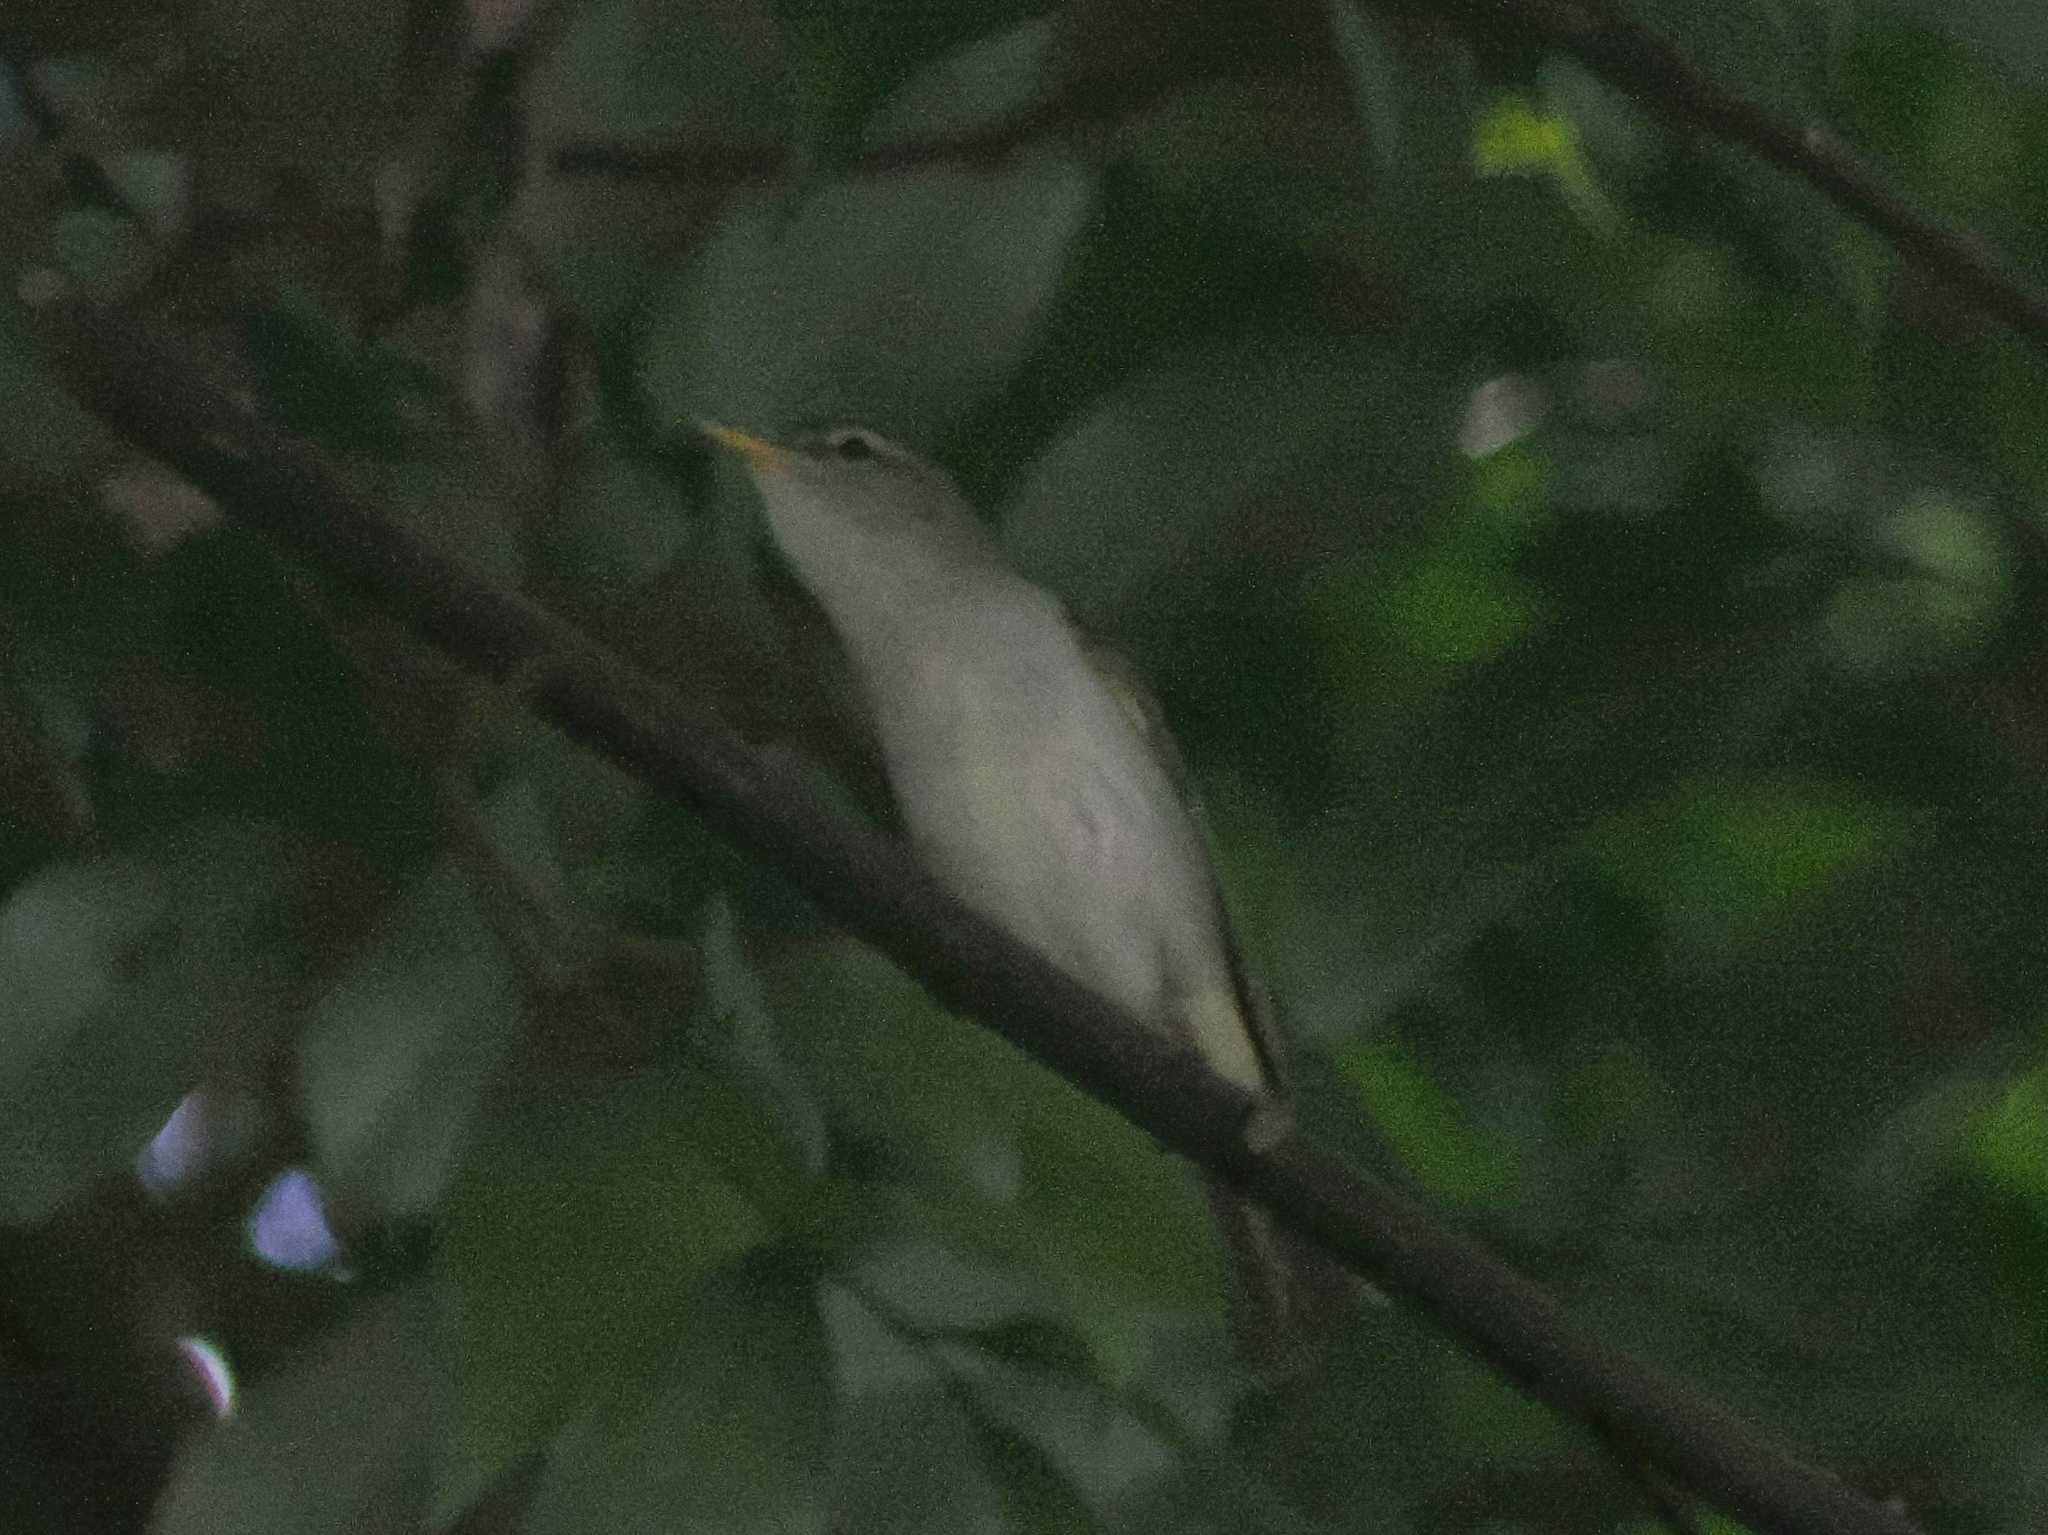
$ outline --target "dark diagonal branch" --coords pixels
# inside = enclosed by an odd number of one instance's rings
[[[395,615],[475,669],[519,681],[544,717],[691,808],[925,983],[946,1004],[981,1020],[1175,1150],[1265,1203],[1345,1263],[1406,1300],[1533,1396],[1758,1529],[1794,1535],[1913,1535],[1903,1514],[1858,1496],[1688,1386],[1666,1377],[1575,1321],[1545,1294],[1394,1188],[1357,1172],[1324,1142],[1281,1121],[1186,1050],[1145,1028],[943,893],[897,845],[817,802],[799,777],[762,760],[726,727],[565,622],[411,537],[338,465],[302,441],[266,426],[168,338],[77,316],[48,335],[50,358],[67,384],[121,434],[186,475],[235,518],[290,547],[317,571]]]

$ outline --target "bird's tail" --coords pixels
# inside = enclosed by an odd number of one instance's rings
[[[1256,1381],[1269,1386],[1305,1367],[1341,1317],[1370,1292],[1366,1284],[1252,1202],[1214,1181],[1206,1185],[1211,1211],[1225,1254],[1226,1316],[1237,1357]]]

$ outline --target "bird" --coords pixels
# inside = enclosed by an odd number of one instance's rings
[[[1266,998],[1250,979],[1194,800],[1160,712],[1128,668],[1084,637],[1057,596],[1011,567],[994,535],[945,472],[870,428],[846,424],[777,441],[712,421],[698,429],[740,458],[760,496],[770,534],[790,572],[822,610],[846,656],[879,744],[889,789],[916,857],[952,894],[1139,1019],[1194,1048],[1211,1069],[1251,1092],[1284,1104],[1290,1094],[1286,1047]],[[1227,1315],[1238,1356],[1261,1379],[1288,1374],[1311,1347],[1333,1297],[1349,1288],[1336,1266],[1253,1204],[1211,1180],[1208,1200],[1225,1256]]]

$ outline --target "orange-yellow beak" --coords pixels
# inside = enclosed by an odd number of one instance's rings
[[[780,460],[786,451],[770,441],[729,426],[709,421],[699,421],[696,426],[702,434],[741,455],[751,466],[766,467]]]

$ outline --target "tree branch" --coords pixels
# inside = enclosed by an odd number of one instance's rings
[[[1992,243],[1925,210],[1822,123],[1790,121],[1712,79],[1679,48],[1604,0],[1439,0],[1431,7],[1414,0],[1380,0],[1402,11],[1438,9],[1474,31],[1513,31],[1563,52],[1648,111],[1690,123],[1807,182],[1933,275],[1948,283],[2048,353],[2048,291]],[[871,174],[938,164],[990,164],[1046,135],[1116,124],[1154,103],[1178,80],[1150,62],[1120,78],[1089,75],[1070,80],[1037,102],[966,133],[881,143],[855,156],[841,168],[845,174]],[[791,164],[787,149],[698,143],[626,143],[592,140],[563,144],[550,159],[557,172],[713,183],[774,179]]]
[[[1177,1151],[1268,1206],[1344,1262],[1406,1300],[1533,1396],[1754,1526],[1791,1535],[1913,1535],[1911,1521],[1792,1456],[1733,1414],[1576,1323],[1547,1295],[1393,1187],[1354,1170],[1327,1144],[1204,1067],[1198,1056],[1143,1026],[944,893],[899,846],[814,800],[799,776],[757,756],[731,730],[560,619],[411,537],[334,460],[258,419],[191,342],[79,311],[45,321],[49,354],[61,378],[120,434],[186,475],[239,521],[289,546],[317,570],[383,608],[475,669],[521,683],[538,713],[702,815],[715,829],[786,877],[825,912],[903,965],[949,1007],[974,1016]]]
[[[1592,73],[1651,112],[1687,120],[1809,183],[1928,271],[1952,284],[2044,351],[2048,351],[2048,291],[1988,240],[1934,217],[1901,191],[1874,165],[1819,122],[1794,123],[1713,80],[1674,45],[1606,0],[1450,0],[1449,8],[1477,28],[1512,24],[1578,60]]]

